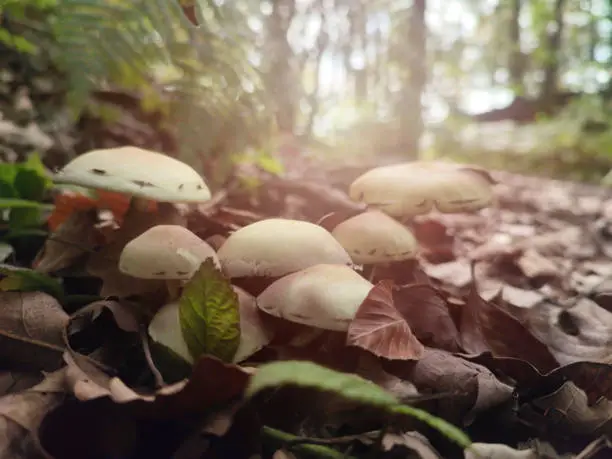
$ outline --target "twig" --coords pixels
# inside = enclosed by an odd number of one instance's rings
[[[585,447],[585,449],[576,456],[575,455],[575,459],[589,459],[595,456],[599,452],[607,448],[612,448],[612,444],[606,436],[602,436],[595,440]]]
[[[151,352],[149,344],[148,335],[144,327],[140,327],[140,336],[143,347],[143,350],[147,364],[152,372],[155,379],[156,385],[159,388],[164,387],[166,384],[161,373],[157,368],[154,363]]]
[[[336,450],[325,445],[334,443],[315,444],[324,440],[318,439],[312,439],[293,435],[267,426],[262,427],[262,435],[266,437],[270,440],[283,445],[289,445],[297,440],[307,440],[309,444],[292,444],[291,449],[325,459],[357,459],[357,458]],[[350,443],[359,438],[359,435],[346,437],[347,439],[350,438],[350,441],[341,442],[338,444],[343,444]],[[344,439],[345,437],[337,437],[335,439]],[[329,441],[334,439],[327,439]]]

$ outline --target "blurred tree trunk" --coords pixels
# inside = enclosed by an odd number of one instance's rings
[[[540,97],[544,105],[548,105],[558,91],[559,57],[560,49],[564,26],[563,14],[566,0],[556,0],[554,4],[553,15],[553,28],[548,34],[548,39],[547,50],[549,54],[544,69],[544,76],[540,92]]]
[[[407,19],[404,47],[405,53],[404,59],[406,75],[400,99],[400,104],[398,112],[399,130],[400,128],[398,143],[402,153],[412,157],[417,157],[419,148],[420,139],[423,133],[424,126],[422,112],[422,97],[427,81],[427,29],[425,20],[426,6],[426,0],[414,0]]]
[[[278,127],[282,132],[295,133],[296,119],[300,93],[296,88],[300,81],[295,68],[295,56],[289,44],[287,34],[296,11],[295,0],[271,0],[272,11],[268,18],[266,26],[267,38],[267,56],[269,60],[266,67],[266,88],[273,101]]]
[[[509,37],[511,49],[509,56],[508,68],[510,76],[510,83],[515,93],[522,94],[524,90],[525,58],[521,50],[521,38],[520,17],[522,6],[522,0],[512,0],[511,5],[511,12],[509,28]]]

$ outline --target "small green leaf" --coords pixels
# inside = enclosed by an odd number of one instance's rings
[[[15,208],[10,211],[9,220],[9,228],[12,230],[20,230],[18,229],[37,227],[44,223],[43,215],[39,209],[25,208]]]
[[[44,204],[39,202],[23,199],[7,198],[0,198],[0,209],[12,209],[23,208],[45,210],[49,210],[53,209],[53,205],[48,204]]]
[[[18,169],[14,179],[14,187],[22,199],[39,201],[43,199],[45,191],[52,186],[52,181],[48,175],[42,162],[38,155],[32,153],[25,162],[16,165]]]
[[[47,293],[53,296],[59,300],[63,298],[63,289],[60,282],[44,274],[29,269],[16,267],[5,264],[0,264],[0,276],[4,276],[0,281],[0,291],[39,291]]]
[[[196,358],[203,354],[209,354],[230,363],[238,348],[240,340],[240,323],[238,298],[230,283],[215,266],[212,258],[208,258],[190,280],[185,287],[179,301],[179,316],[183,335],[191,354]]]
[[[338,372],[307,361],[285,361],[261,365],[250,381],[245,393],[246,397],[252,397],[263,390],[285,386],[294,386],[334,393],[348,400],[382,409],[391,414],[413,417],[436,429],[448,438],[464,448],[470,445],[471,441],[467,435],[455,426],[420,409],[401,404],[394,396],[377,385],[356,375]]]

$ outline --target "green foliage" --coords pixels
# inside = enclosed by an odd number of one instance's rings
[[[30,269],[20,268],[5,264],[0,264],[0,291],[38,291],[48,293],[61,301],[64,295],[63,288],[60,282],[46,275]]]
[[[215,266],[212,258],[208,258],[190,280],[185,287],[179,301],[179,315],[182,333],[191,354],[196,358],[203,354],[212,355],[230,363],[238,348],[240,341],[240,319],[238,298],[230,283]]]
[[[38,155],[32,154],[25,162],[16,164],[6,163],[0,164],[0,214],[0,221],[4,222],[10,231],[37,227],[42,223],[45,211],[52,209],[52,206],[46,205],[41,202],[52,184]]]
[[[379,408],[393,415],[414,417],[436,429],[448,438],[464,448],[469,447],[471,443],[469,437],[459,429],[445,421],[419,409],[402,404],[392,395],[377,385],[356,375],[342,373],[305,361],[286,361],[266,364],[259,367],[257,371],[251,379],[246,391],[246,396],[251,397],[267,389],[273,389],[284,386],[292,386],[334,393],[348,400],[361,404]]]

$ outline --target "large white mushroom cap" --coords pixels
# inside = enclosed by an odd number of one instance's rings
[[[276,317],[282,318],[293,322],[317,328],[338,331],[346,331],[360,306],[374,286],[347,266],[337,265],[319,264],[281,278],[274,282],[257,297],[257,304],[260,309]]]
[[[70,162],[54,176],[54,182],[77,185],[83,187],[107,190],[162,202],[200,202],[210,200],[211,193],[203,178],[190,166],[172,157],[159,153],[132,146],[94,150],[77,157]]]
[[[277,277],[303,269],[316,264],[331,264],[348,265],[352,263],[350,256],[335,238],[324,228],[310,222],[278,218],[272,218],[253,223],[242,228],[231,234],[218,251],[218,256],[224,272],[230,278],[257,276]]]
[[[379,209],[392,216],[399,217],[410,217],[430,212],[435,207],[441,212],[447,213],[473,211],[489,206],[494,198],[491,182],[485,178],[485,172],[480,173],[471,168],[463,167],[449,163],[437,162],[412,162],[380,167],[370,170],[356,179],[350,186],[349,195],[355,201],[363,202],[372,207]]]
[[[381,211],[371,210],[354,216],[342,222],[332,230],[332,234],[346,250],[355,264],[373,264],[405,260],[415,258],[419,245],[410,230],[403,225]]]
[[[220,268],[217,256],[213,248],[189,230],[181,226],[175,225],[158,225],[149,229],[126,244],[120,256],[119,269],[122,273],[138,278],[145,279],[183,280],[190,279],[203,262],[208,258],[212,258],[215,264]]]

